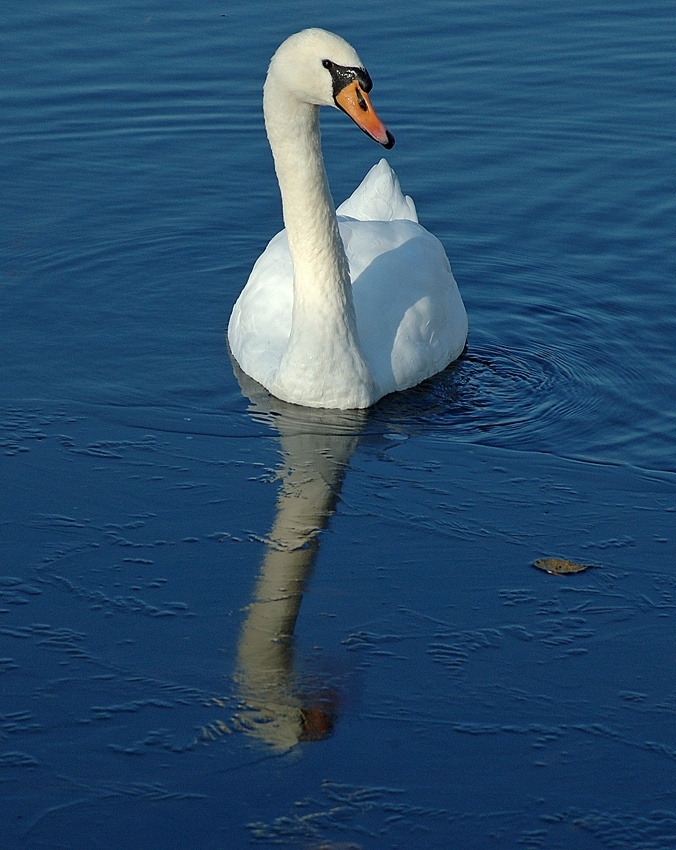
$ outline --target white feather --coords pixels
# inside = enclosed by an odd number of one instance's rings
[[[321,157],[317,113],[319,104],[333,105],[330,78],[321,60],[360,62],[355,52],[341,38],[315,29],[290,37],[273,57],[266,82],[264,104],[266,123],[282,195],[286,229],[275,236],[257,261],[231,315],[228,331],[230,349],[244,371],[283,400],[313,407],[365,408],[386,394],[411,387],[446,367],[462,353],[467,337],[467,315],[442,244],[418,223],[414,202],[402,193],[397,177],[384,159],[371,169],[355,192],[334,213]]]

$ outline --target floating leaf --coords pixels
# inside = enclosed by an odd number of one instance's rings
[[[579,564],[566,559],[547,557],[549,558],[541,558],[534,561],[533,566],[550,574],[557,575],[563,575],[581,572],[586,570],[592,565]]]

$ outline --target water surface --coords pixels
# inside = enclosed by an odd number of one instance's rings
[[[675,830],[676,693],[673,682],[676,363],[672,289],[676,272],[675,18],[671,2],[575,2],[552,8],[535,2],[287,3],[282,9],[234,0],[226,4],[46,2],[5,10],[2,35],[2,218],[0,224],[2,519],[0,583],[0,769],[3,847],[110,846],[124,833],[127,846],[447,847],[669,847]],[[470,335],[465,356],[440,376],[363,414],[313,413],[278,403],[233,371],[224,342],[228,315],[255,259],[281,225],[278,194],[260,112],[261,85],[270,55],[285,35],[310,24],[335,30],[355,45],[375,81],[373,101],[398,141],[387,157],[448,254],[469,313]],[[345,198],[382,153],[339,114],[322,118],[325,158],[335,200]],[[546,555],[592,564],[579,576],[551,577],[529,566]]]

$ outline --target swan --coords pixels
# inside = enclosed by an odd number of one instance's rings
[[[352,195],[335,210],[328,184],[320,145],[319,106],[340,108],[369,136],[388,150],[395,140],[373,110],[369,96],[373,83],[354,49],[341,37],[320,29],[306,29],[287,38],[272,56],[264,86],[263,103],[265,125],[280,189],[285,229],[274,237],[256,263],[232,311],[228,327],[229,349],[243,371],[283,401],[316,408],[356,409],[369,407],[386,394],[410,388],[445,368],[463,352],[467,335],[467,314],[441,242],[418,223],[414,202],[402,193],[398,179],[384,158],[373,167]]]

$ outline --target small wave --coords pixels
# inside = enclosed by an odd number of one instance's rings
[[[535,450],[553,450],[567,422],[574,426],[579,436],[580,423],[595,421],[594,411],[602,404],[597,385],[599,379],[590,363],[578,352],[566,346],[518,351],[489,344],[470,346],[461,358],[441,373],[408,392],[387,397],[376,407],[375,418],[394,427],[427,431],[434,428],[441,436],[451,436],[510,447],[529,447]]]

